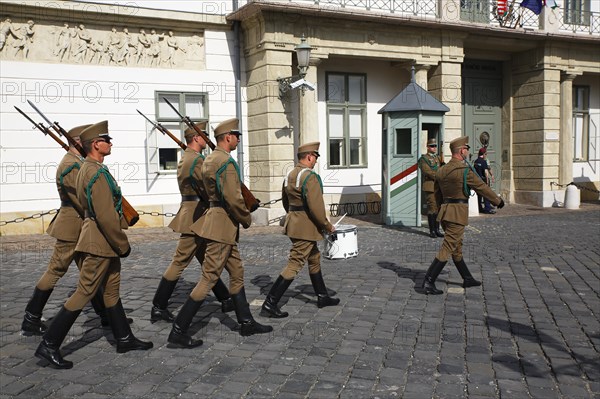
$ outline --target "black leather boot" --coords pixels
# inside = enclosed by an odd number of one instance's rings
[[[103,298],[104,294],[104,289],[101,285],[94,296],[90,301],[93,308],[95,312],[100,318],[102,327],[108,327],[110,323],[105,309],[106,309]],[[127,320],[130,325],[134,321],[128,317]]]
[[[203,344],[203,340],[197,340],[187,334],[188,329],[195,315],[204,301],[195,301],[190,297],[188,297],[173,323],[172,329],[168,337],[168,342],[185,348],[194,348]]]
[[[169,300],[174,290],[178,280],[171,281],[162,277],[154,297],[153,300],[153,305],[151,311],[151,322],[153,323],[162,320],[169,322],[174,321],[174,316],[167,308]]]
[[[321,271],[313,274],[309,274],[313,288],[317,297],[317,302],[318,308],[321,308],[329,306],[335,306],[339,304],[340,300],[339,298],[331,298],[328,293],[327,289],[324,283]]]
[[[227,287],[219,277],[216,283],[212,290],[215,296],[221,303],[221,308],[223,313],[231,312],[236,309],[231,298],[231,296]]]
[[[421,287],[425,292],[427,294],[438,295],[443,293],[443,291],[437,289],[435,285],[435,281],[446,264],[447,262],[440,261],[435,257],[434,260],[428,269],[425,276]]]
[[[437,237],[435,231],[435,220],[433,217],[436,215],[432,214],[428,214],[428,221],[429,231],[429,235],[431,238],[435,238]]]
[[[247,301],[244,287],[237,294],[233,294],[232,298],[235,305],[235,311],[238,322],[241,326],[240,333],[243,336],[249,336],[255,334],[267,333],[273,330],[272,326],[263,325],[255,321],[250,311],[249,305]]]
[[[277,279],[272,286],[263,304],[260,312],[261,316],[276,318],[284,318],[288,316],[288,312],[282,312],[277,305],[283,295],[290,285],[293,280],[287,280],[283,278],[280,274]]]
[[[481,282],[473,278],[465,262],[463,257],[460,261],[453,260],[460,274],[463,279],[463,288],[473,287],[481,285]]]
[[[117,353],[125,353],[132,350],[147,350],[153,347],[153,342],[145,342],[138,339],[134,336],[128,323],[120,298],[116,305],[106,309],[106,313],[115,339],[117,343]]]
[[[43,310],[52,292],[52,290],[43,291],[35,287],[33,294],[28,303],[25,310],[25,313],[21,328],[24,336],[38,335],[43,335],[47,330],[47,326],[41,321]]]
[[[437,220],[437,218],[438,214],[434,214],[433,217],[433,219],[435,227],[434,232],[435,230],[435,235],[438,237],[444,237],[444,235],[441,231],[440,228],[440,224]]]
[[[49,362],[51,366],[60,369],[69,369],[73,367],[73,362],[63,359],[60,350],[60,346],[63,342],[70,329],[81,312],[81,310],[69,311],[63,306],[53,320],[52,323],[44,335],[35,353],[36,357],[43,359]]]

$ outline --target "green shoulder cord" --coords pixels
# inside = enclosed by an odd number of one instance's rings
[[[323,190],[323,186],[322,181],[319,175],[313,171],[311,171],[308,175],[303,181],[301,191],[301,196],[302,200],[308,210],[308,206],[306,198],[306,187],[308,180],[309,179],[311,175],[315,175],[319,183],[322,192]]]
[[[241,176],[240,172],[239,167],[233,158],[229,158],[228,161],[221,166],[216,173],[216,184],[217,192],[220,198],[222,203],[224,204],[224,195],[222,190],[222,186],[220,181],[220,177],[222,173],[226,170],[229,164],[233,164],[234,167],[238,175],[238,177],[241,183]]]
[[[193,161],[189,171],[189,177],[191,184],[192,187],[197,194],[200,195],[200,190],[198,189],[197,182],[193,175],[194,175],[194,171],[200,158],[203,160],[205,159],[205,155],[199,154]]]
[[[80,169],[80,164],[78,163],[74,163],[71,165],[62,172],[59,179],[59,183],[61,188],[61,193],[66,193],[66,191],[64,185],[64,177],[70,173],[73,169]]]
[[[120,188],[116,184],[109,171],[103,167],[101,167],[92,178],[88,184],[85,190],[88,204],[88,210],[91,216],[95,218],[95,213],[93,209],[93,205],[91,200],[92,188],[93,185],[100,176],[100,175],[104,175],[110,188],[113,195],[113,199],[116,199],[115,209],[121,217],[123,213],[122,208],[122,196]]]
[[[424,153],[421,157],[429,166],[433,171],[437,171],[438,167],[437,162],[436,164],[432,164],[427,158]]]

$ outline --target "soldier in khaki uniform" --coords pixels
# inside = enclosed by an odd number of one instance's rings
[[[89,127],[82,132],[80,137],[87,156],[77,176],[76,187],[77,198],[82,206],[85,217],[80,235],[75,250],[82,253],[83,261],[76,291],[65,303],[44,335],[36,351],[34,356],[44,359],[56,368],[71,369],[74,363],[63,359],[59,349],[69,330],[85,305],[95,294],[100,286],[104,286],[104,297],[105,309],[117,346],[117,352],[124,353],[133,350],[146,350],[153,346],[151,342],[144,342],[136,339],[131,330],[121,303],[119,291],[121,262],[119,257],[127,257],[131,250],[126,233],[122,230],[128,226],[122,215],[121,198],[121,191],[108,169],[103,163],[105,156],[110,155],[112,146],[111,138],[108,134],[108,121],[103,121]]]
[[[183,271],[195,256],[202,265],[206,246],[205,240],[196,237],[189,227],[201,216],[208,207],[208,199],[202,183],[200,173],[205,158],[200,152],[208,145],[195,129],[189,127],[184,133],[187,147],[178,165],[177,179],[182,200],[178,213],[168,227],[181,234],[174,254],[171,263],[163,275],[154,297],[151,313],[151,322],[162,320],[171,322],[175,319],[167,308],[168,302]],[[228,290],[220,277],[213,288],[213,292],[222,305],[223,313],[234,310],[233,302]],[[207,122],[196,123],[197,128],[205,132]]]
[[[81,230],[83,210],[76,196],[75,184],[77,175],[83,160],[80,153],[74,146],[70,146],[68,151],[63,158],[57,168],[56,179],[57,189],[62,203],[58,213],[51,222],[47,230],[48,234],[57,240],[46,271],[37,283],[32,296],[26,307],[22,327],[23,335],[41,335],[48,329],[41,319],[43,310],[55,286],[60,278],[64,276],[73,260],[80,270],[82,258],[80,254],[74,251]],[[91,301],[96,312],[101,318],[103,327],[108,325],[101,296],[99,292]],[[68,133],[75,141],[79,142],[79,136],[83,130],[92,125],[83,125],[71,129]]]
[[[439,223],[437,220],[437,216],[438,210],[434,194],[434,185],[436,173],[440,166],[442,165],[439,158],[436,154],[437,150],[437,142],[435,138],[427,140],[427,152],[420,157],[418,164],[422,174],[422,190],[426,198],[429,230],[430,238],[443,237],[444,235],[439,229]]]
[[[462,136],[450,142],[450,147],[452,154],[451,160],[444,166],[439,169],[436,175],[435,186],[436,201],[440,209],[438,219],[442,224],[445,234],[441,248],[426,273],[422,286],[425,293],[437,295],[444,293],[435,287],[435,281],[451,256],[463,280],[463,288],[482,285],[472,277],[463,258],[462,249],[462,244],[465,226],[468,225],[468,199],[470,195],[470,189],[483,196],[499,208],[504,207],[504,201],[485,184],[477,174],[471,169],[466,160],[469,153],[468,136]]]
[[[239,167],[229,153],[237,147],[239,141],[238,120],[234,118],[221,122],[214,131],[217,147],[205,160],[201,169],[201,176],[209,201],[209,209],[190,227],[194,233],[206,240],[207,244],[201,278],[182,307],[175,320],[167,341],[186,348],[192,348],[202,345],[202,340],[197,340],[186,334],[191,322],[204,300],[219,278],[224,268],[228,271],[230,278],[230,291],[235,308],[237,319],[241,326],[241,336],[271,332],[273,327],[259,324],[253,318],[246,298],[244,286],[244,272],[237,245],[239,238],[239,224],[248,229],[251,224],[251,215],[244,202],[241,192],[241,184]]]
[[[321,256],[316,242],[323,238],[323,232],[335,232],[335,227],[327,220],[323,197],[322,183],[320,177],[313,169],[319,157],[319,142],[311,142],[298,147],[298,163],[287,175],[283,184],[282,193],[282,201],[287,214],[284,229],[292,244],[287,265],[283,270],[271,288],[261,310],[261,315],[277,318],[283,318],[288,316],[288,312],[282,312],[277,305],[279,301],[291,283],[296,277],[306,262],[308,262],[309,274],[313,287],[317,296],[317,304],[319,308],[338,305],[340,299],[330,297],[323,280],[320,263]]]

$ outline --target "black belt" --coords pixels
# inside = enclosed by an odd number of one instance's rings
[[[61,200],[61,207],[73,207],[73,206],[72,202],[68,201],[65,201]]]
[[[289,205],[289,211],[305,211],[305,208],[302,206]]]
[[[223,206],[221,202],[219,201],[210,201],[210,205],[209,203],[210,208],[223,208]]]
[[[200,198],[196,195],[183,195],[182,194],[181,199],[182,202],[187,201],[200,201]]]
[[[444,202],[446,204],[454,204],[458,203],[463,204],[467,204],[470,202],[466,199],[445,199]]]

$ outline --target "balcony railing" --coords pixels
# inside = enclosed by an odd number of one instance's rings
[[[471,22],[506,28],[523,28],[533,30],[543,30],[566,33],[600,35],[600,13],[587,11],[571,12],[567,10],[558,9],[553,11],[559,21],[552,24],[546,19],[546,27],[542,22],[542,18],[526,8],[520,6],[518,0],[508,0],[509,7],[503,15],[498,14],[497,5],[497,0],[455,0],[451,2],[436,0],[279,0],[285,2],[317,6],[321,9],[330,11],[341,10],[353,10],[372,11],[422,19],[439,20],[443,18],[444,10],[438,9],[446,4],[455,4],[460,7],[460,21],[449,21],[453,22]],[[240,6],[251,2],[254,0],[240,0]],[[549,8],[545,8],[547,14],[551,12]]]

